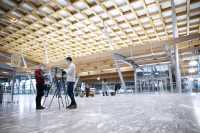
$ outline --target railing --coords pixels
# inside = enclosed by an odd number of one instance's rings
[[[151,82],[147,81],[138,80],[137,82],[136,89],[135,86],[135,82],[133,81],[127,81],[125,82],[126,88],[124,89],[121,88],[119,82],[110,82],[106,83],[106,85],[108,89],[109,92],[116,92],[121,94],[126,93],[151,93],[164,92],[175,93],[179,91],[176,91],[176,83],[173,83],[172,86],[170,84],[168,80],[163,80],[161,83],[161,80],[156,82],[152,80]],[[0,103],[5,103],[10,102],[12,101],[12,97],[13,95],[22,94],[34,94],[33,90],[30,87],[30,85],[22,86],[14,86],[14,90],[12,94],[12,92],[11,85],[7,84],[0,84]],[[182,91],[183,93],[194,92],[200,92],[200,86],[197,84],[196,88],[195,85],[189,85],[183,82],[182,83]],[[90,88],[94,88],[96,94],[101,94],[102,92],[102,83],[100,82],[95,82],[97,83],[89,84],[88,87]],[[80,87],[81,89],[81,85],[80,81],[75,89],[75,94],[78,95],[81,93]],[[57,87],[53,86],[50,91],[49,94],[53,94],[56,88]],[[64,92],[66,89],[61,84],[61,91],[64,95]]]
[[[135,82],[133,81],[125,81],[126,89],[118,88],[117,89],[117,93],[153,93],[162,92],[175,93],[179,92],[176,89],[176,83],[174,82],[172,83],[172,87],[169,82],[169,81],[166,80],[164,83],[164,81],[154,82],[138,82],[137,80],[137,85],[135,90]],[[95,88],[97,94],[100,94],[102,91],[102,84],[100,83],[96,83],[88,85],[91,88]],[[189,85],[182,84],[182,92],[185,93],[186,93],[194,91],[196,92],[193,86],[189,86]],[[121,83],[117,82],[111,82],[106,84],[109,89],[110,92],[114,92],[116,89],[116,85],[118,85]],[[79,92],[80,90],[80,86],[76,91]],[[200,87],[196,89],[200,91]]]

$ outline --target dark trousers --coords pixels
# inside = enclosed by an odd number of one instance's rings
[[[76,105],[76,101],[75,101],[73,89],[74,89],[74,82],[67,82],[67,92],[71,100],[71,104],[69,105]]]
[[[44,94],[45,85],[43,84],[36,84],[37,93],[36,98],[36,107],[41,107],[41,103],[42,97]]]
[[[103,96],[108,96],[108,92],[106,90],[104,93],[103,91]]]
[[[86,87],[86,97],[89,97],[90,92],[90,88]]]

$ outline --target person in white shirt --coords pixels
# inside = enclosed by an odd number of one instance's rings
[[[81,87],[81,91],[84,92],[85,92],[85,84],[86,83],[82,82]]]
[[[109,91],[109,90],[106,79],[103,79],[102,84],[102,92],[103,96],[109,96],[109,93],[108,95]]]
[[[85,83],[83,81],[81,84],[81,89],[80,87],[81,91],[80,96],[83,97],[85,93]]]
[[[77,105],[75,99],[74,94],[73,90],[74,92],[74,88],[76,73],[76,67],[74,63],[73,64],[72,59],[71,57],[67,57],[66,60],[66,62],[68,66],[69,67],[65,70],[67,75],[67,92],[71,100],[71,104],[65,108],[69,109],[73,109],[77,108]]]

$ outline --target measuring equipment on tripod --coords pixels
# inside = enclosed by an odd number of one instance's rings
[[[58,101],[59,108],[60,110],[60,100],[64,108],[64,104],[62,96],[62,91],[61,89],[63,88],[65,92],[65,84],[64,86],[65,82],[63,80],[64,78],[62,76],[62,70],[56,67],[55,69],[54,67],[54,77],[52,82],[49,88],[48,90],[47,88],[47,90],[43,104],[44,105],[46,101],[47,96],[48,97],[50,91],[54,86],[55,88],[54,94],[50,102],[49,107],[50,108],[55,97],[57,97]]]
[[[54,87],[55,89],[54,94],[50,101],[49,105],[49,109],[50,108],[55,97],[59,98],[58,99],[58,103],[59,107],[60,110],[61,105],[62,104],[64,108],[64,104],[62,95],[62,91],[64,91],[65,97],[65,103],[67,107],[69,103],[69,101],[67,91],[66,78],[67,73],[63,70],[56,67],[57,68],[54,68],[52,72],[54,76],[52,81],[51,83],[47,83],[45,88],[46,88],[45,98],[43,102],[43,105],[45,105],[46,100],[51,90],[53,90]],[[74,85],[74,89],[76,88],[79,80],[79,77],[77,77],[77,78]],[[61,100],[61,103],[60,102]]]

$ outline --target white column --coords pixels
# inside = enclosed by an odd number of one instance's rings
[[[16,74],[14,70],[12,73],[12,79],[11,92],[11,101],[13,104],[14,100],[14,86],[15,88],[14,84],[15,86],[16,76],[15,78]]]
[[[134,71],[135,69],[134,76],[134,81],[135,83],[134,82],[135,88],[135,93],[138,93],[137,82],[137,71],[135,67]]]
[[[181,84],[181,76],[180,69],[179,60],[178,49],[176,45],[174,49],[175,49],[175,59],[176,59],[175,63],[176,77],[176,88],[179,93],[182,93]]]
[[[182,91],[181,86],[181,76],[180,67],[179,60],[178,47],[176,43],[174,41],[174,48],[175,64],[176,76],[175,74],[176,78],[176,88],[179,93],[183,92]],[[176,16],[175,5],[174,0],[171,0],[172,9],[173,13],[172,13],[173,29],[173,37],[174,39],[179,37],[178,33],[177,24]]]
[[[170,63],[168,66],[169,71],[169,75],[170,85],[170,92],[173,92],[173,82],[172,76],[172,72],[171,68],[172,70],[171,65]]]

